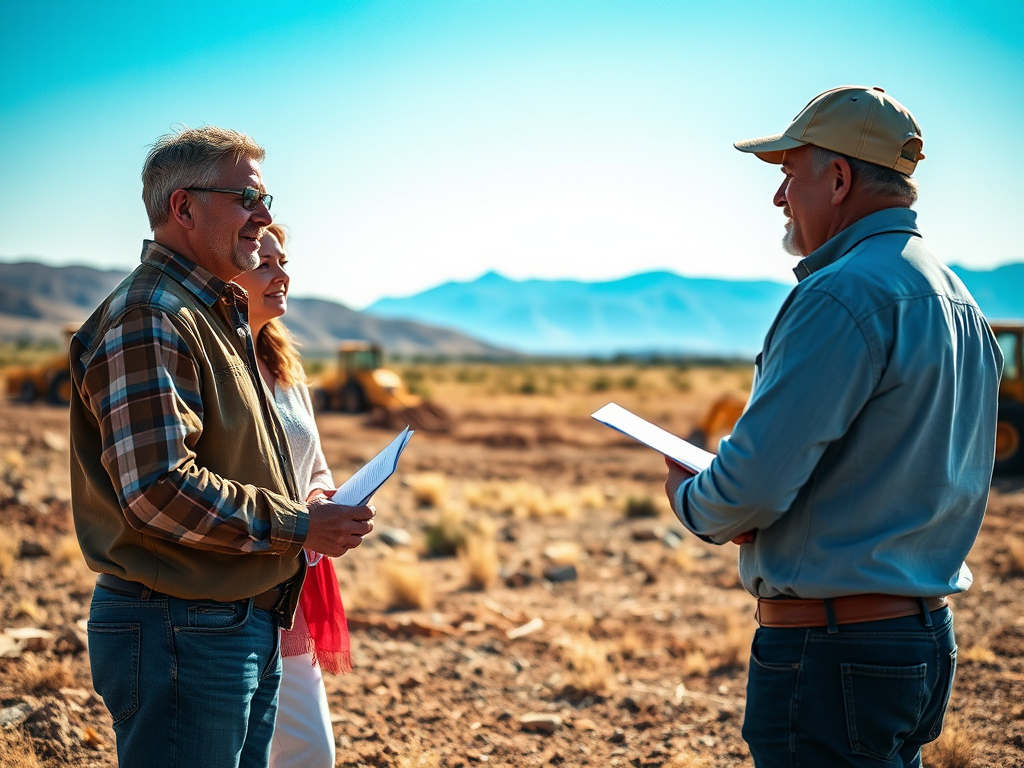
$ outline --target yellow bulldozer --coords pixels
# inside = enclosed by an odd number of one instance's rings
[[[383,350],[379,344],[359,340],[343,341],[339,347],[339,367],[324,373],[311,383],[310,389],[314,407],[318,412],[335,411],[354,414],[368,412],[375,423],[391,428],[401,428],[408,425],[414,429],[432,432],[446,432],[451,430],[454,422],[445,410],[410,391],[397,373],[382,366]]]
[[[1024,474],[1024,321],[992,321],[991,326],[1004,356],[1004,368],[999,387],[998,419],[997,423],[995,469],[995,474]]]
[[[56,405],[66,405],[70,403],[72,385],[71,380],[69,355],[66,351],[43,362],[30,365],[13,366],[4,370],[3,375],[8,396],[26,403],[42,400]],[[69,325],[64,328],[66,339],[66,348],[70,343],[71,336],[78,330],[78,325]]]

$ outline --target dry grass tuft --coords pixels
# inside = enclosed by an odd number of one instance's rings
[[[13,571],[17,553],[20,543],[14,536],[5,536],[0,539],[0,578],[5,580],[10,576]]]
[[[397,758],[396,763],[396,768],[441,768],[441,758],[439,754],[425,749],[421,746],[411,747],[408,754]]]
[[[447,496],[447,479],[442,473],[421,473],[410,478],[408,482],[417,506],[439,508]]]
[[[43,768],[46,764],[37,757],[33,748],[31,740],[20,728],[12,728],[8,729],[0,729],[0,764],[6,768]]]
[[[579,694],[590,695],[601,694],[612,690],[615,682],[614,670],[609,660],[609,653],[606,643],[595,640],[588,635],[575,635],[564,642],[561,649],[561,658],[568,668],[567,686]]]
[[[1007,541],[1007,545],[1009,556],[1009,560],[1007,564],[1010,575],[1019,575],[1024,574],[1024,538],[1015,535],[1009,537]]]
[[[448,557],[456,555],[459,550],[465,547],[467,538],[472,529],[468,522],[465,510],[457,506],[448,506],[441,510],[435,523],[428,526],[425,530],[427,552],[430,556],[439,557]]]
[[[595,486],[587,486],[580,490],[579,495],[579,503],[583,510],[592,510],[601,509],[605,507],[607,503],[607,498],[604,492]]]
[[[45,612],[35,603],[27,599],[23,599],[13,606],[12,605],[11,617],[14,618],[26,617],[36,622],[40,622],[45,616]]]
[[[4,453],[3,458],[3,463],[9,468],[18,471],[24,469],[25,461],[24,455],[19,451],[11,449]]]
[[[549,513],[553,516],[568,519],[574,519],[578,517],[580,506],[578,501],[575,495],[567,492],[560,492],[551,497],[548,506]]]
[[[704,566],[701,560],[696,557],[695,550],[685,541],[665,556],[665,561],[675,566],[684,573],[694,574],[703,572]]]
[[[76,683],[75,677],[71,669],[69,660],[41,660],[33,654],[27,654],[22,657],[23,663],[16,673],[22,688],[30,693],[38,695],[55,692],[64,687],[74,687]]]
[[[397,610],[420,610],[430,608],[433,603],[433,596],[418,562],[405,562],[392,557],[381,562],[379,566],[381,581],[385,591],[385,598],[388,609]]]
[[[619,637],[615,645],[615,651],[618,657],[627,660],[637,658],[642,650],[645,648],[645,643],[637,632],[632,628],[627,628]]]
[[[580,545],[575,542],[567,541],[552,542],[543,551],[543,556],[556,565],[574,565],[579,562],[581,552]]]
[[[667,764],[667,768],[712,768],[713,763],[692,748],[690,747],[683,747],[674,753]]]
[[[751,622],[732,613],[725,615],[726,621],[726,629],[718,638],[716,649],[716,669],[736,669],[745,667],[749,660],[750,648],[754,630]]]
[[[977,752],[976,739],[969,731],[962,728],[960,724],[952,722],[948,715],[942,731],[937,740],[924,746],[922,750],[923,764],[931,768],[973,768],[977,765],[976,760]]]
[[[500,562],[497,551],[497,545],[494,534],[493,525],[487,530],[477,530],[467,535],[464,547],[459,550],[459,557],[465,569],[469,586],[474,589],[485,590],[492,586],[498,577]]]
[[[647,496],[631,496],[626,499],[624,510],[625,516],[630,519],[641,518],[656,518],[660,516],[660,511],[651,498]]]
[[[997,657],[993,650],[983,645],[973,645],[958,651],[957,658],[959,663],[994,664],[997,662]]]
[[[84,558],[76,536],[72,535],[68,535],[61,538],[57,544],[54,553],[54,557],[58,562],[62,562],[70,564],[79,563],[85,563]]]
[[[520,482],[507,487],[504,500],[506,508],[511,512],[512,516],[518,519],[541,519],[547,517],[551,514],[551,502],[546,492],[540,487],[526,483]]]
[[[682,666],[683,675],[687,677],[703,677],[710,673],[711,669],[711,665],[703,651],[699,649],[688,651],[683,659]]]

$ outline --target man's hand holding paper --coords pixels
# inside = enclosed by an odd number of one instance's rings
[[[375,508],[371,506],[351,506],[334,503],[322,495],[309,501],[307,505],[309,512],[309,527],[305,543],[305,549],[331,557],[338,557],[361,543],[364,536],[372,531]]]

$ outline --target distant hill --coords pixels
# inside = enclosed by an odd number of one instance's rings
[[[768,281],[733,281],[687,278],[668,272],[652,272],[609,282],[550,281],[538,280],[514,281],[492,272],[470,283],[450,282],[406,299],[383,299],[369,306],[366,312],[389,317],[403,317],[459,329],[472,327],[478,336],[499,345],[536,353],[613,354],[619,352],[655,352],[705,354],[749,353],[759,348],[765,331],[791,287]]]
[[[0,263],[0,341],[62,341],[64,325],[83,321],[127,274],[123,271],[94,269],[80,266],[54,267],[33,262]],[[433,327],[418,321],[391,319],[368,315],[330,301],[291,297],[285,321],[307,354],[333,354],[340,339],[365,339],[380,342],[392,354],[458,357],[508,357],[516,354],[455,330]]]
[[[952,270],[958,275],[968,288],[983,311],[991,319],[1024,319],[1024,263],[1014,263],[989,271],[979,271],[953,266]]]
[[[492,272],[468,283],[450,282],[411,297],[382,299],[361,313],[327,300],[291,297],[286,322],[309,355],[332,353],[341,338],[360,338],[378,341],[394,354],[463,357],[505,357],[516,354],[612,355],[621,352],[639,354],[752,355],[760,348],[763,337],[791,286],[769,281],[735,281],[685,277],[669,272],[652,272],[607,282],[512,280]],[[0,341],[61,339],[63,325],[83,320],[127,273],[76,266],[54,267],[32,262],[0,263]],[[985,271],[953,267],[990,318],[1024,318],[1024,262]]]
[[[764,336],[791,286],[768,281],[734,281],[683,277],[670,272],[652,272],[606,282],[512,280],[491,272],[470,283],[449,282],[408,298],[386,298],[373,303],[366,311],[379,316],[405,318],[466,331],[495,344],[532,353],[556,353],[605,355],[617,353],[735,354],[750,355],[759,350]],[[1024,317],[1024,264],[1012,264],[987,272],[954,267],[988,316],[995,318]]]

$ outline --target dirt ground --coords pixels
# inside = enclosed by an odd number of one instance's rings
[[[752,766],[740,732],[754,603],[736,581],[736,546],[712,547],[688,535],[673,519],[663,494],[664,466],[660,457],[588,419],[588,413],[612,399],[684,435],[718,392],[743,392],[750,378],[738,371],[539,369],[438,368],[406,373],[452,411],[457,427],[450,434],[416,434],[403,457],[397,476],[377,495],[377,530],[360,548],[335,561],[351,624],[355,672],[326,679],[340,766]],[[24,768],[36,765],[115,766],[116,759],[109,717],[91,686],[84,630],[93,581],[72,533],[68,484],[68,414],[61,408],[3,402],[0,413],[0,765]],[[955,601],[960,664],[942,741],[925,752],[925,765],[941,768],[1024,765],[1024,479],[996,483],[982,533],[969,558],[976,583]],[[363,417],[326,414],[318,418],[327,458],[339,482],[391,440],[392,433],[367,425]]]

